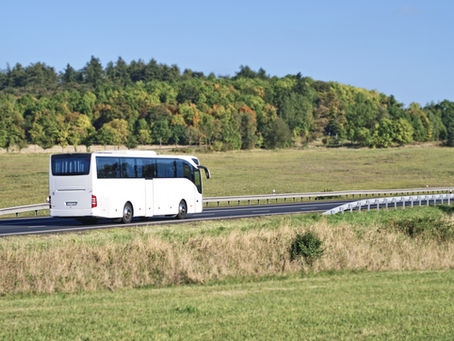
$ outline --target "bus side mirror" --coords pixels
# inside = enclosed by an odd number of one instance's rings
[[[207,167],[199,165],[198,167],[199,169],[203,169],[205,172],[207,180],[208,179],[212,178],[211,177],[211,175],[209,169]]]

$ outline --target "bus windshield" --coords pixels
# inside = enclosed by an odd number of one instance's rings
[[[91,154],[58,154],[56,155],[52,155],[51,160],[52,175],[57,176],[88,175],[90,170],[90,162]]]

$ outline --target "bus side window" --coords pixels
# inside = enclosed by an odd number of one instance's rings
[[[156,177],[156,164],[155,159],[147,158],[139,158],[141,159],[137,159],[137,163],[139,171],[138,172],[138,177],[144,178],[151,179]]]
[[[97,177],[100,178],[119,178],[120,176],[120,159],[116,158],[106,157],[96,157],[97,171]]]
[[[189,179],[190,181],[194,181],[193,180],[192,168],[191,165],[186,162],[183,162],[183,177]]]
[[[183,164],[184,166],[183,160],[176,160],[176,177],[178,178],[182,178],[184,177],[184,173]]]
[[[136,178],[137,176],[135,164],[135,159],[133,158],[122,158],[121,161],[121,177],[124,178]]]
[[[176,177],[176,160],[172,159],[157,159],[157,177],[160,178],[172,178]]]

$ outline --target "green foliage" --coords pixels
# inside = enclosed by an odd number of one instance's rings
[[[307,232],[303,234],[297,234],[291,244],[290,249],[290,260],[296,260],[302,258],[310,265],[312,265],[314,261],[322,256],[325,250],[322,247],[323,242],[319,239],[317,235],[312,232]]]
[[[341,145],[349,141],[351,145],[383,148],[411,143],[438,140],[445,141],[448,146],[454,146],[454,103],[447,101],[422,107],[414,102],[407,109],[392,96],[331,82],[315,81],[298,73],[280,78],[267,75],[264,69],[255,70],[243,65],[234,77],[218,77],[187,69],[181,72],[176,65],[159,64],[153,59],[148,62],[132,60],[128,65],[120,56],[115,63],[109,62],[104,68],[98,58],[93,56],[81,70],[75,70],[69,63],[60,75],[44,63],[35,63],[25,67],[18,63],[13,67],[0,72],[0,147],[5,148],[14,145],[24,146],[28,143],[36,143],[42,146],[90,144],[95,143],[124,143],[131,147],[140,144],[200,144],[216,150],[263,148],[283,148],[321,138],[329,145]],[[115,137],[114,119],[127,121],[127,133],[122,131],[120,137]]]
[[[445,241],[454,239],[454,224],[450,221],[437,217],[426,216],[422,217],[417,217],[395,220],[390,220],[390,226],[414,238],[418,237],[428,239],[432,239],[434,238],[440,241]]]

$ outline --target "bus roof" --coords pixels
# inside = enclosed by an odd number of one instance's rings
[[[190,155],[159,155],[154,151],[130,150],[116,150],[112,151],[96,151],[89,153],[76,153],[56,154],[53,155],[68,155],[92,154],[96,156],[115,156],[120,157],[118,156],[125,157],[146,157],[169,158],[177,158],[182,159],[194,164],[198,167],[199,161],[197,157]]]
[[[133,150],[117,150],[113,151],[98,151],[92,152],[92,154],[109,155],[117,155],[121,154],[122,155],[141,156],[147,156],[158,155],[155,151],[151,151]]]

